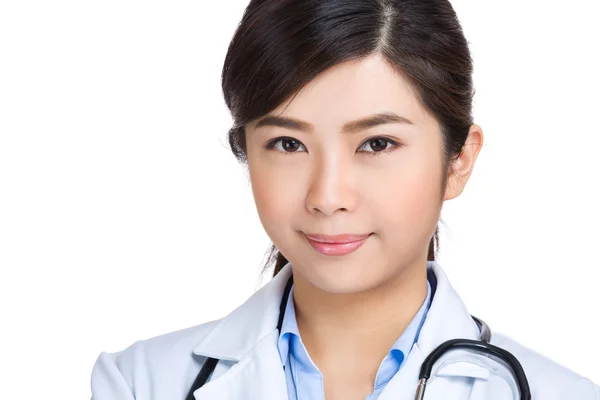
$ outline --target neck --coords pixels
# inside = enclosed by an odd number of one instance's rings
[[[426,260],[420,260],[413,265],[407,266],[393,278],[378,286],[363,292],[348,294],[337,294],[321,291],[300,276],[294,276],[294,302],[298,327],[304,344],[311,358],[323,373],[328,369],[339,374],[343,373],[340,364],[357,374],[356,368],[362,368],[361,373],[370,375],[368,379],[373,379],[381,362],[395,341],[399,338],[410,323],[424,302],[427,294]]]

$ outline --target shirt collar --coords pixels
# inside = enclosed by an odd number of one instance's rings
[[[417,341],[424,321],[431,302],[431,295],[432,293],[431,284],[428,279],[427,284],[427,292],[426,297],[422,305],[407,327],[391,348],[389,354],[392,356],[397,356],[400,364],[401,364],[414,345]],[[401,354],[396,354],[397,352],[401,352]]]
[[[278,343],[279,351],[283,366],[286,366],[289,354],[290,338],[289,340],[290,335],[296,335],[299,339],[300,335],[295,314],[295,309],[293,299],[294,284],[292,285],[287,302]]]
[[[405,330],[392,346],[389,352],[390,356],[397,357],[400,365],[417,341],[428,310],[431,304],[432,292],[432,286],[430,280],[431,274],[428,273],[427,288],[427,295],[422,305],[417,313]],[[297,323],[293,298],[293,294],[294,286],[292,285],[286,306],[281,330],[278,341],[278,347],[283,367],[286,366],[290,350],[290,336],[294,335],[300,340],[300,335]]]

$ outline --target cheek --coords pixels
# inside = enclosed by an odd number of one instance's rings
[[[284,224],[289,223],[293,210],[293,206],[297,203],[298,181],[294,176],[293,171],[286,170],[285,168],[279,168],[268,165],[264,161],[253,164],[249,161],[249,173],[253,195],[260,220],[266,232],[272,239],[276,236],[275,232],[279,231]]]
[[[385,172],[378,184],[373,183],[373,187],[370,188],[370,204],[369,208],[375,212],[377,220],[382,223],[383,235],[404,237],[407,241],[420,240],[424,237],[428,238],[437,223],[441,207],[440,193],[441,173],[441,163],[437,162],[435,158],[430,156],[426,157],[421,154],[421,156],[408,159]]]

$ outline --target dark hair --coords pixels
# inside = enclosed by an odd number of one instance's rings
[[[245,125],[271,111],[295,94],[320,73],[341,62],[363,58],[378,53],[410,84],[419,102],[439,123],[442,135],[444,171],[448,172],[451,162],[460,155],[472,124],[472,100],[475,93],[472,81],[473,64],[467,42],[455,12],[448,0],[251,0],[229,46],[222,72],[222,88],[226,104],[232,115],[234,124],[227,134],[232,152],[241,163],[247,164]],[[272,244],[265,269],[275,262],[274,277],[289,260]],[[428,260],[434,261],[440,244],[437,225],[428,249]],[[442,189],[446,186],[447,173],[443,173]]]

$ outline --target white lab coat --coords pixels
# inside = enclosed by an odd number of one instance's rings
[[[208,357],[221,358],[209,382],[194,392],[195,400],[245,400],[249,399],[272,400],[287,399],[286,381],[277,347],[279,307],[285,285],[291,273],[291,265],[287,264],[281,272],[226,317],[189,328],[136,342],[123,351],[113,353],[101,352],[94,366],[91,378],[92,400],[183,400],[201,367],[202,362]],[[439,344],[453,338],[479,339],[479,329],[438,263],[431,261],[427,263],[437,276],[437,288],[418,339],[398,373],[392,378],[379,396],[379,400],[413,400],[418,383],[419,368],[425,357]],[[510,339],[494,332],[492,327],[492,343],[509,351],[520,361],[528,378],[533,400],[600,400],[600,387]],[[498,400],[511,399],[509,385],[486,370],[467,363],[448,363],[427,386],[424,399],[463,400]],[[451,352],[457,355],[461,350]]]

